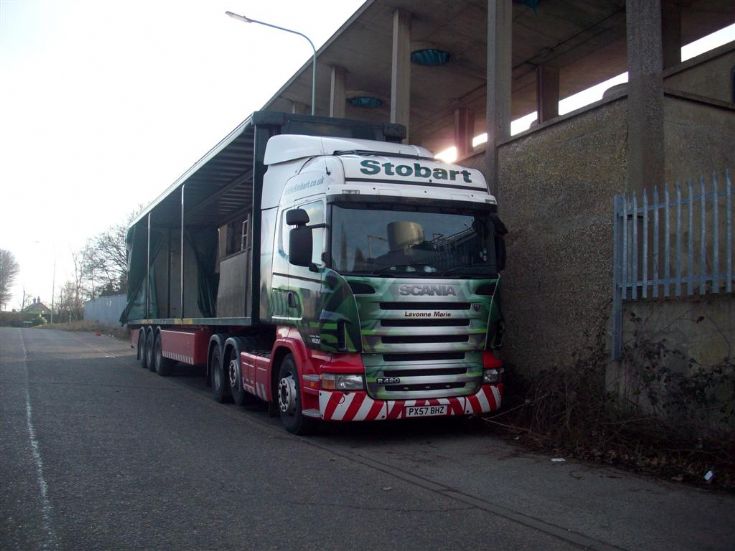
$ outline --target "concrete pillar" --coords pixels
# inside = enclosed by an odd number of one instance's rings
[[[410,55],[410,14],[402,10],[395,10],[393,18],[393,38],[391,80],[391,105],[390,122],[405,125],[407,132],[406,141],[409,141],[410,103],[410,74],[411,70]]]
[[[487,180],[490,190],[497,196],[499,192],[498,177],[498,161],[497,150],[498,144],[510,136],[512,67],[512,0],[488,0],[487,43],[487,87],[486,112],[488,141],[486,147]]]
[[[291,101],[291,113],[296,114],[310,114],[310,107],[303,103],[296,101]]]
[[[662,35],[663,57],[663,69],[679,64],[681,61],[681,48],[682,44],[681,35],[681,7],[678,0],[663,0],[662,5]]]
[[[663,87],[662,72],[663,64],[661,0],[626,0],[627,51],[629,76],[628,91],[628,134],[627,191],[637,191],[644,188],[662,184],[664,177],[664,152]]]
[[[457,148],[458,159],[462,159],[472,153],[472,140],[474,136],[474,115],[473,111],[465,107],[460,107],[455,110],[454,141]]]
[[[539,124],[558,117],[559,90],[559,71],[557,68],[545,65],[539,65],[537,68],[537,106],[538,120]]]
[[[345,86],[345,72],[344,68],[337,66],[332,66],[331,69],[330,102],[329,117],[343,118],[345,115],[345,105],[346,101]]]

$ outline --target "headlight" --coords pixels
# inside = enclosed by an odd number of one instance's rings
[[[328,374],[321,374],[321,388],[325,390],[340,390],[344,391],[351,390],[364,390],[364,380],[362,375],[348,375]]]
[[[496,384],[501,382],[504,368],[495,368],[493,369],[488,369],[484,370],[483,375],[483,384]]]

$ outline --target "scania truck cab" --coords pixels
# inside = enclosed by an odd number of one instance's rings
[[[142,364],[162,374],[169,373],[173,360],[204,365],[216,400],[243,403],[255,397],[265,400],[290,432],[307,433],[320,421],[374,421],[419,417],[481,415],[498,409],[501,403],[503,367],[494,350],[499,346],[502,321],[497,294],[505,258],[503,236],[507,231],[498,217],[496,204],[480,171],[440,162],[425,148],[387,141],[283,133],[268,137],[262,157],[263,181],[252,195],[252,208],[242,222],[218,226],[219,252],[209,273],[217,280],[215,316],[195,318],[148,318],[131,321]],[[233,242],[227,228],[237,227],[244,259],[234,262],[223,243]],[[204,262],[192,238],[192,249],[199,265]],[[145,293],[150,303],[155,285],[147,284]],[[203,292],[201,265],[198,284],[192,291]],[[253,313],[248,318],[230,315],[239,310]],[[178,251],[188,249],[183,236]],[[188,272],[182,260],[180,273]]]

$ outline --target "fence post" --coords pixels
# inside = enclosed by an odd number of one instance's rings
[[[732,204],[732,186],[729,169],[725,174],[726,196],[725,194],[726,206],[725,205],[726,213],[726,249],[727,253],[726,262],[726,293],[732,293],[733,268],[732,266],[733,244]]]
[[[620,195],[614,196],[613,213],[613,240],[614,244],[613,253],[613,281],[612,332],[611,355],[612,361],[619,361],[622,357],[623,312],[622,313],[623,291],[623,256],[624,247],[622,238],[626,232],[621,231],[628,222],[624,219],[622,220],[623,228],[621,228],[621,213],[625,214],[625,198]]]
[[[719,205],[718,182],[716,173],[713,173],[712,188],[712,211],[713,245],[712,268],[712,292],[715,294],[719,294],[720,279],[719,274],[719,220],[718,211]]]
[[[664,191],[664,274],[664,297],[668,299],[670,292],[670,281],[671,277],[670,260],[670,194],[668,184],[665,184]]]
[[[706,295],[706,283],[707,279],[706,262],[707,253],[706,240],[706,192],[705,188],[704,177],[700,177],[700,251],[700,295]]]
[[[645,188],[642,192],[643,221],[642,236],[642,244],[641,267],[642,271],[641,276],[642,283],[641,294],[641,298],[646,299],[648,295],[648,266],[649,262],[648,239],[648,196]]]
[[[687,295],[690,296],[693,294],[694,277],[694,220],[693,215],[695,198],[694,200],[693,184],[691,180],[687,180],[688,192],[688,211],[687,209],[688,218],[687,271]]]
[[[653,254],[653,273],[654,283],[652,296],[654,298],[658,298],[659,292],[659,265],[660,261],[659,254],[659,210],[660,206],[659,202],[658,185],[653,190],[654,217]]]
[[[631,296],[632,300],[638,300],[638,265],[639,261],[638,248],[638,209],[637,196],[635,192],[633,192],[631,200],[632,201],[631,212],[631,231],[632,235],[631,250]]]

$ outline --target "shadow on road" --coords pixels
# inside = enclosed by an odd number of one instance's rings
[[[479,436],[487,435],[490,430],[482,421],[476,418],[434,418],[430,419],[415,419],[395,421],[385,421],[354,423],[322,423],[314,437],[341,440],[346,439],[355,444],[379,441],[388,443],[393,442],[419,442],[431,438],[453,438],[460,434],[464,436],[470,435]],[[204,368],[181,364],[177,364],[168,379],[200,395],[209,396],[210,388],[206,385]],[[256,399],[253,403],[240,407],[230,404],[225,404],[221,406],[239,410],[245,415],[253,416],[255,420],[277,426],[281,424],[278,418],[268,417],[266,403]]]

